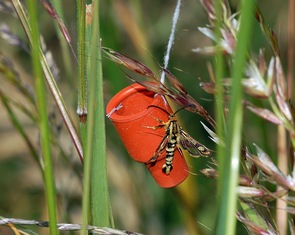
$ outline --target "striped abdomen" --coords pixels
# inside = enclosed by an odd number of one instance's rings
[[[166,161],[162,168],[162,170],[166,175],[170,174],[170,173],[173,168],[173,162],[174,154],[175,150],[176,150],[179,132],[179,126],[175,119],[170,122],[166,131],[167,136],[168,134],[168,139],[166,149]]]

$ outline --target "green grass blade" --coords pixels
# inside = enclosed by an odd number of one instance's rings
[[[48,122],[46,106],[45,87],[41,64],[41,60],[39,50],[39,38],[40,36],[37,22],[38,22],[36,5],[36,1],[32,0],[28,0],[28,8],[30,15],[29,19],[30,21],[32,40],[31,49],[32,47],[32,58],[35,81],[35,89],[39,118],[40,137],[41,147],[42,156],[44,161],[44,169],[45,191],[46,198],[49,218],[50,234],[54,235],[58,233],[57,227],[56,208],[56,198],[53,170],[49,136],[50,136],[50,132]]]
[[[224,235],[225,234],[230,235],[235,234],[236,224],[236,219],[237,197],[236,189],[238,182],[240,158],[240,153],[242,129],[242,118],[243,114],[242,105],[242,88],[241,81],[247,56],[247,50],[250,40],[252,22],[254,17],[253,14],[253,10],[254,0],[243,1],[240,29],[238,35],[236,50],[233,67],[231,72],[232,82],[233,80],[229,114],[229,126],[226,141],[225,155],[219,159],[220,163],[219,194],[220,193],[218,216],[216,227],[216,234]]]
[[[101,51],[96,49],[100,47],[99,10],[99,1],[94,1],[92,6],[93,8],[92,17],[91,42],[89,50],[90,54],[89,66],[87,66],[89,76],[88,80],[89,88],[88,113],[87,120],[87,137],[85,153],[84,170],[84,179],[83,184],[84,188],[83,195],[83,225],[86,226],[87,220],[84,218],[87,217],[89,201],[89,192],[90,194],[92,225],[111,227],[113,226],[111,215],[106,170],[106,150],[105,127],[105,118],[103,96],[103,87],[101,60]],[[89,34],[85,36],[88,38]]]
[[[84,155],[84,173],[83,184],[82,207],[82,227],[81,234],[86,234],[87,225],[91,223],[89,218],[90,206],[90,184],[92,155],[93,135],[93,115],[89,117],[88,122],[89,132],[87,132],[87,103],[87,84],[86,67],[87,69],[86,50],[87,50],[85,41],[86,35],[86,18],[86,1],[82,0],[78,0],[77,3],[77,15],[78,37],[78,46],[77,44],[78,52],[78,105],[77,112],[80,118],[79,124],[82,142]],[[88,143],[87,140],[87,133],[89,134]]]
[[[78,52],[78,75],[79,73],[78,80],[78,102],[77,113],[80,119],[79,125],[81,138],[84,151],[86,147],[86,142],[87,128],[86,123],[88,112],[87,104],[88,100],[87,87],[87,63],[88,59],[87,57],[88,53],[89,43],[86,43],[86,39],[87,35],[88,35],[87,42],[89,42],[89,34],[86,33],[86,1],[82,0],[78,0],[77,3],[77,15],[78,37],[78,41],[77,39],[78,45],[77,44]],[[88,25],[87,29],[89,29]]]
[[[93,221],[93,225],[111,227],[113,226],[113,222],[111,214],[111,209],[109,196],[107,179],[106,156],[105,120],[103,93],[103,82],[100,43],[100,32],[99,19],[100,1],[93,1],[93,14],[92,37],[90,51],[90,75],[89,84],[92,84],[93,89],[90,92],[91,97],[93,97],[91,108],[97,107],[93,111],[94,119],[94,129],[92,155],[93,153],[93,161],[91,167],[91,201]],[[98,52],[95,48],[99,48]]]
[[[60,29],[57,23],[55,23],[56,33],[57,31],[57,36],[58,36],[61,48],[61,52],[64,64],[65,71],[68,77],[70,77],[73,75],[73,71],[71,61],[71,56],[70,52],[69,47],[65,38]],[[53,0],[52,2],[54,6],[60,17],[64,20],[64,15],[62,5],[62,1],[57,0]]]
[[[86,55],[87,55],[87,45],[85,37],[86,37],[86,1],[82,0],[78,0],[77,3],[77,15],[78,37],[78,46],[77,44],[78,52],[78,74],[79,72],[78,81],[78,105],[77,112],[80,118],[80,126],[83,146],[84,146],[85,134],[86,130],[85,122],[85,117],[87,117],[87,63],[88,59]]]
[[[215,32],[217,36],[218,40],[216,43],[217,51],[215,63],[216,79],[216,97],[215,101],[216,107],[215,106],[216,118],[216,131],[217,135],[221,140],[225,139],[226,132],[227,130],[224,118],[224,98],[223,93],[224,89],[222,84],[224,75],[224,68],[225,64],[222,48],[220,44],[221,42],[221,34],[220,30],[222,23],[222,1],[216,1],[214,7],[216,11],[217,18]],[[217,158],[220,165],[219,167],[220,175],[225,169],[221,169],[221,164],[226,160],[222,157],[225,156],[225,147],[220,143],[217,147]],[[217,220],[216,229],[217,230],[220,223],[226,223],[221,220],[227,220],[226,218],[224,219],[224,214],[219,211],[217,216]],[[219,197],[222,193],[223,180],[226,180],[226,178],[219,177],[218,192]]]
[[[83,152],[82,147],[79,136],[78,136],[74,125],[69,114],[69,112],[66,106],[60,91],[51,72],[50,68],[42,51],[39,44],[38,46],[40,55],[41,64],[46,81],[50,91],[54,99],[63,119],[71,137],[81,161],[83,162]],[[29,40],[30,44],[32,44],[32,38],[31,31],[26,14],[25,10],[23,9],[22,5],[19,0],[11,0],[14,8],[26,34]]]

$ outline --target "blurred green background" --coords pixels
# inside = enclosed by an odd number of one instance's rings
[[[169,189],[162,189],[154,181],[145,166],[130,159],[111,122],[106,118],[107,154],[110,196],[116,228],[150,234],[188,234],[212,234],[216,215],[216,181],[202,175],[198,171],[207,167],[208,159],[188,159],[191,173],[188,179],[178,187]],[[102,45],[108,47],[144,63],[157,74],[161,73],[155,62],[162,64],[163,58],[171,28],[172,18],[176,2],[171,0],[129,1],[118,0],[114,1],[101,1],[101,29]],[[41,174],[26,145],[13,126],[4,107],[0,103],[0,215],[4,217],[45,220],[47,215],[44,196],[44,188]],[[215,59],[208,56],[193,53],[191,49],[211,45],[210,41],[198,31],[196,27],[204,27],[209,21],[199,1],[183,1],[170,62],[169,69],[179,80],[193,97],[205,107],[214,118],[214,103],[213,96],[206,94],[199,86],[199,81],[209,81],[208,65]],[[58,222],[81,223],[82,166],[73,145],[52,98],[48,92],[48,109],[51,126],[57,143],[53,148],[53,155],[58,201]],[[76,114],[77,100],[77,65],[73,52],[68,70],[62,58],[61,49],[54,22],[38,2],[40,30],[48,49],[52,54],[59,71],[57,82],[73,118],[78,126],[78,118]],[[286,68],[287,34],[287,1],[271,1],[258,2],[266,21],[277,34],[280,46],[282,63]],[[32,91],[32,73],[30,55],[18,47],[10,45],[0,37],[0,54],[11,61],[13,67],[26,87]],[[250,144],[254,142],[266,149],[274,151],[271,125],[266,124],[252,114],[245,113],[245,138]],[[105,106],[113,95],[131,83],[126,77],[119,66],[106,58],[103,58],[104,90]],[[199,141],[212,149],[216,148],[200,124],[203,118],[182,110],[179,114],[183,128]],[[76,51],[76,41],[77,33],[75,1],[63,0],[62,5],[65,24],[70,32],[73,50]],[[15,101],[27,107],[31,112],[35,112],[17,89],[0,75],[1,89]],[[34,145],[39,146],[38,133],[35,123],[16,108],[18,117]],[[6,23],[11,31],[27,42],[19,21],[11,15],[0,12],[0,24]],[[257,55],[260,48],[264,48],[268,57],[272,56],[270,49],[256,22],[255,27],[255,40],[251,43],[253,55]],[[49,234],[47,229],[31,228],[41,234]],[[13,233],[0,227],[0,234]],[[232,10],[236,9],[236,2],[232,0]],[[247,232],[239,225],[242,234]],[[132,72],[127,71],[129,75],[133,76]]]

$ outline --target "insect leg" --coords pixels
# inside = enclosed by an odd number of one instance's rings
[[[143,127],[155,130],[162,128],[166,125],[164,124],[159,124],[161,125],[153,126],[147,126],[143,125]]]
[[[152,116],[154,119],[161,123],[162,124],[160,124],[156,126],[146,126],[144,125],[142,126],[150,129],[156,130],[160,128],[162,128],[168,125],[167,124],[167,123],[153,116]]]
[[[164,151],[167,144],[168,139],[168,135],[166,134],[157,148],[152,157],[147,163],[150,163],[156,161],[160,154]]]

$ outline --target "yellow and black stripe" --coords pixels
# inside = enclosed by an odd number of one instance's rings
[[[178,124],[176,119],[174,115],[172,116],[171,114],[168,127],[166,131],[166,136],[167,134],[168,138],[166,149],[166,161],[162,168],[162,171],[166,174],[168,175],[171,171],[173,168],[173,164],[172,166],[174,155],[174,153],[176,149],[177,145],[180,128],[179,124]]]

